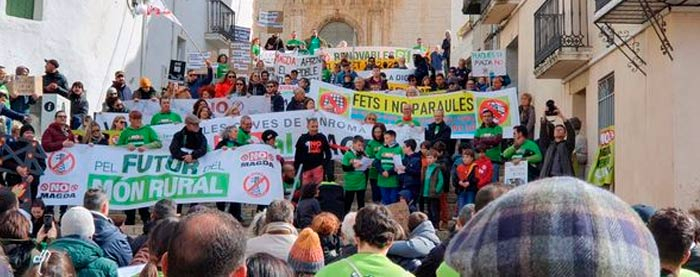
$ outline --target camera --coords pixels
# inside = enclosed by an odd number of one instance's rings
[[[554,116],[558,115],[558,109],[555,104],[554,100],[551,100],[551,99],[546,102],[547,111],[546,109],[545,114],[547,116]]]

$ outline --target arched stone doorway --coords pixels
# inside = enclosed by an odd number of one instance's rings
[[[340,21],[334,21],[326,24],[319,30],[319,36],[325,40],[331,45],[336,46],[342,41],[346,41],[348,44],[348,46],[352,46],[357,45],[357,34],[355,29],[350,25],[344,22]]]

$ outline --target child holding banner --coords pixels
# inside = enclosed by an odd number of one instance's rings
[[[377,181],[381,194],[382,200],[382,204],[387,205],[392,204],[398,201],[398,185],[397,170],[396,163],[401,164],[401,159],[404,152],[395,140],[396,136],[395,131],[389,130],[384,135],[384,144],[376,154],[375,159],[374,166],[379,173]]]

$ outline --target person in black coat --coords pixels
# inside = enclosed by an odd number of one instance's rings
[[[289,103],[285,111],[289,111],[304,110],[306,109],[305,105],[304,105],[309,98],[307,96],[306,98],[306,93],[303,88],[299,87],[294,90],[294,96]]]
[[[39,181],[39,176],[41,176],[46,166],[46,155],[41,145],[34,139],[35,131],[31,125],[25,124],[20,129],[20,137],[17,139],[6,139],[7,145],[10,149],[4,148],[1,154],[3,158],[2,166],[7,172],[4,180],[9,187],[26,182],[28,185],[29,197],[32,201],[36,199]],[[26,197],[20,197],[20,200],[26,200]],[[31,158],[27,156],[31,153]]]
[[[570,122],[564,117],[559,109],[555,109],[554,113],[563,123],[563,125],[557,121],[556,125],[547,121],[546,116],[541,118],[540,138],[539,145],[541,150],[543,150],[543,160],[540,173],[540,178],[554,177],[559,176],[574,176],[573,164],[572,159],[572,154],[575,148],[575,132]]]
[[[451,127],[447,125],[444,121],[444,111],[440,109],[434,111],[434,122],[429,124],[424,133],[426,141],[430,141],[433,146],[439,141],[444,143],[447,147],[447,152],[451,155],[454,147],[453,141],[451,138]]]
[[[284,50],[284,44],[281,38],[279,38],[277,34],[272,34],[272,36],[267,40],[265,45],[264,48],[266,50]]]
[[[266,96],[270,98],[272,107],[271,108],[272,112],[285,112],[284,99],[278,91],[279,85],[278,81],[272,80],[271,80],[267,82],[266,87]]]
[[[318,185],[314,184],[310,184],[302,186],[301,193],[301,198],[296,208],[295,213],[294,223],[297,228],[302,229],[310,226],[315,216],[321,213],[321,209],[319,201],[315,198],[317,193],[317,189]]]
[[[207,151],[207,141],[199,126],[200,120],[195,115],[188,114],[185,120],[186,126],[180,131],[175,134],[171,143],[170,148],[171,155],[175,159],[184,161],[187,163],[191,163],[205,155]]]
[[[88,115],[89,109],[89,104],[86,98],[83,83],[79,81],[77,81],[72,84],[70,94],[68,97],[71,103],[71,120],[70,124],[72,129],[78,129],[83,123],[85,116]]]
[[[50,60],[45,60],[45,74],[42,78],[43,84],[43,93],[48,94],[55,93],[67,98],[69,93],[68,83],[65,76],[58,71],[59,64],[57,60],[52,59]]]

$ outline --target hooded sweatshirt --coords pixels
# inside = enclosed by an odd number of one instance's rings
[[[308,171],[320,166],[324,165],[329,162],[332,156],[330,149],[330,146],[325,135],[320,133],[313,135],[306,133],[300,137],[296,144],[296,148],[294,165],[297,170],[302,163],[303,165],[303,171]]]
[[[104,253],[97,244],[92,241],[79,239],[72,236],[68,236],[59,239],[53,242],[48,248],[51,249],[66,252],[70,257],[74,267],[79,277],[89,277],[93,276],[98,277],[114,277],[118,276],[117,265],[115,262],[104,257]]]

